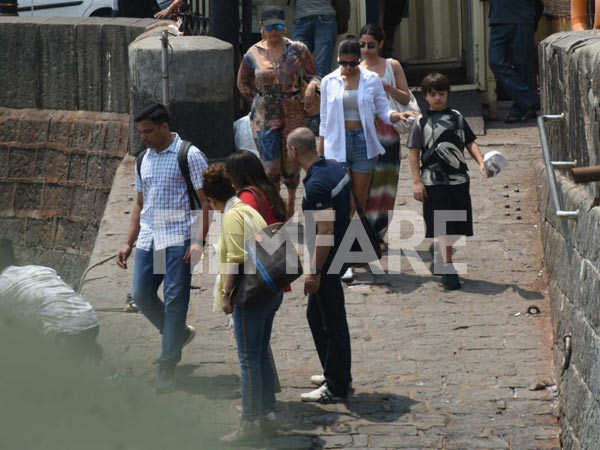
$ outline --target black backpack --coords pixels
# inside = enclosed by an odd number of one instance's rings
[[[202,209],[202,206],[195,190],[194,190],[190,175],[188,160],[188,156],[189,150],[193,143],[182,139],[178,152],[178,163],[181,173],[185,180],[187,187],[190,204],[190,208],[193,210],[197,210]],[[141,180],[141,166],[147,151],[147,148],[137,155],[136,159],[137,173]],[[203,157],[206,159],[205,155],[199,150]]]

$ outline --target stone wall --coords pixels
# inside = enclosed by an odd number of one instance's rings
[[[116,170],[128,148],[129,115],[124,114],[0,108],[0,237],[8,237],[13,241],[19,262],[53,266],[69,283],[76,283],[88,263]]]
[[[129,78],[128,45],[149,26],[158,21],[152,19],[106,18],[44,18],[0,17],[0,33],[2,40],[0,90],[0,106],[10,108],[23,108],[101,111],[106,112],[129,113]]]
[[[555,363],[561,395],[562,444],[565,449],[597,449],[600,441],[600,208],[598,183],[575,185],[566,172],[555,171],[562,210],[580,210],[577,220],[556,217],[550,194],[545,167],[540,163],[537,168],[542,236],[551,299],[555,345]],[[577,160],[577,166],[600,165],[600,32],[587,31],[574,33],[556,33],[540,43],[540,69],[543,109],[544,114],[566,113],[565,121],[546,123],[553,160]],[[566,355],[563,337],[571,335],[571,355],[569,367],[562,373],[561,369]]]

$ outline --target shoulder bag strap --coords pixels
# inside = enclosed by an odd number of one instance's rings
[[[147,152],[147,149],[145,149],[139,153],[136,157],[136,162],[137,174],[140,178],[140,182],[142,179],[141,172],[141,168],[143,160]]]
[[[189,150],[192,144],[188,141],[182,140],[179,147],[178,156],[178,164],[183,177],[184,177],[187,187],[190,204],[190,208],[193,210],[201,209],[202,207],[196,192],[194,189],[193,184],[191,180],[188,160],[188,156]]]
[[[251,186],[248,186],[238,191],[238,195],[243,192],[248,192],[252,193],[256,200],[258,205],[259,211],[259,212],[263,218],[265,217],[264,212],[264,205],[263,198],[261,194],[255,187]]]

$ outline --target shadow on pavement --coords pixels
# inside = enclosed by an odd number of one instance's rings
[[[354,281],[349,287],[363,284],[368,285],[387,287],[389,293],[394,293],[409,294],[416,290],[425,283],[433,281],[440,286],[440,291],[443,292],[440,276],[426,275],[421,275],[406,273],[389,272],[385,274],[377,275],[369,273],[355,273]],[[468,278],[461,276],[462,285],[461,292],[486,295],[497,295],[510,290],[515,292],[524,299],[529,300],[542,300],[544,297],[540,292],[532,290],[526,289],[514,283],[498,283],[486,280],[480,280]]]
[[[346,402],[327,405],[297,401],[280,402],[278,408],[278,415],[280,419],[282,435],[271,439],[269,448],[295,448],[317,449],[332,445],[324,440],[323,433],[329,437],[337,436],[341,439],[353,431],[350,423],[360,419],[375,423],[393,423],[409,412],[412,406],[418,402],[404,396],[382,392],[352,394]],[[340,441],[337,445],[342,445]]]
[[[407,397],[383,392],[375,392],[371,393],[360,393],[349,396],[346,402],[327,405],[297,401],[279,402],[278,413],[284,428],[297,431],[307,431],[314,430],[320,427],[326,427],[337,433],[344,433],[349,431],[348,421],[352,420],[361,419],[377,423],[385,423],[394,422],[410,411],[411,406],[418,403]]]
[[[177,384],[177,390],[185,392],[194,395],[201,395],[209,399],[222,399],[227,400],[241,398],[240,389],[240,377],[236,374],[226,374],[211,376],[201,376],[193,375],[194,371],[200,366],[196,365],[188,365],[179,365],[176,370]]]

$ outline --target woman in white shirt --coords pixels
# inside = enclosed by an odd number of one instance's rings
[[[375,127],[375,115],[388,124],[401,120],[407,120],[410,114],[391,111],[383,85],[378,75],[360,66],[361,51],[358,39],[349,38],[341,42],[338,53],[338,62],[340,66],[321,81],[321,119],[319,137],[319,153],[327,159],[333,159],[342,164],[350,172],[353,192],[361,207],[365,209],[372,174],[375,168],[377,157],[385,152],[378,139]]]

